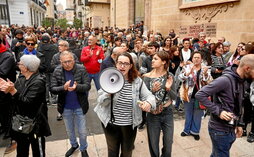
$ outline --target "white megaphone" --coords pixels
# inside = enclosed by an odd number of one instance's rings
[[[110,67],[105,69],[101,72],[101,73],[99,77],[99,82],[101,89],[108,93],[113,94],[118,92],[123,88],[124,84],[124,78],[121,72],[115,68],[114,67]]]

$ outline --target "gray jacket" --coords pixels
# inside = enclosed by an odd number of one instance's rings
[[[139,99],[141,101],[146,101],[150,103],[152,107],[152,109],[155,109],[156,108],[156,104],[154,95],[149,91],[144,83],[141,78],[136,78],[132,83],[132,93],[133,97],[132,98],[133,110],[132,114],[133,118],[133,128],[139,125],[142,121],[142,111],[137,103]],[[109,94],[104,91],[100,89],[98,92],[97,106],[94,109],[94,110],[97,114],[99,118],[104,125],[106,127],[109,122],[111,118],[111,114],[110,105],[111,103],[110,98],[110,94]],[[113,106],[115,106],[120,93],[121,92],[119,92],[115,94],[113,100]],[[141,85],[142,82],[142,87]]]

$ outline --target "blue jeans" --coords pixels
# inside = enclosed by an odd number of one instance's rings
[[[79,136],[80,144],[80,149],[81,151],[86,150],[88,146],[87,142],[87,138],[86,121],[86,117],[83,113],[82,109],[80,108],[76,109],[64,109],[64,111],[62,115],[63,117],[67,133],[69,137],[70,143],[72,147],[77,147],[78,145],[78,144],[75,133],[75,127],[77,127]]]
[[[161,157],[169,157],[171,156],[173,140],[174,123],[173,122],[173,112],[171,107],[166,107],[162,112],[162,113],[156,115],[149,113],[147,115],[147,131],[148,135],[149,149],[151,157],[160,157],[159,152],[159,145],[160,133],[162,129],[163,135],[163,145]]]
[[[191,99],[190,102],[184,102],[185,119],[184,131],[186,134],[190,134],[191,133],[195,135],[198,135],[200,131],[201,125],[201,121],[203,114],[204,116],[204,111],[195,107],[195,99]]]
[[[90,85],[92,80],[93,80],[95,84],[97,91],[100,89],[99,79],[100,73],[98,72],[99,73],[91,74],[89,72],[88,77],[89,75],[89,79]]]
[[[234,131],[230,132],[217,131],[209,127],[208,129],[209,133],[212,143],[212,153],[210,157],[228,157],[230,156],[230,152],[229,152],[232,145],[236,139],[236,136]]]

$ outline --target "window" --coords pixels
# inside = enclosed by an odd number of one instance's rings
[[[83,5],[82,0],[78,0],[78,5]]]
[[[209,5],[223,3],[232,2],[241,1],[239,0],[215,0],[217,1],[213,0],[179,0],[179,9],[183,9],[188,8],[196,7]]]

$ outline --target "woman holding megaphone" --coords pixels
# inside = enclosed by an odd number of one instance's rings
[[[113,95],[113,99],[111,99],[112,95],[106,92],[101,89],[98,93],[98,103],[94,110],[97,114],[102,123],[102,125],[105,135],[107,143],[108,151],[108,157],[118,157],[120,152],[123,157],[132,157],[132,151],[134,147],[134,143],[137,131],[137,127],[142,121],[142,110],[148,112],[152,109],[155,109],[155,98],[153,94],[148,90],[142,79],[138,76],[138,72],[135,67],[132,57],[129,53],[123,53],[117,57],[116,62],[116,68],[123,74],[124,80],[124,84],[122,89],[118,92]],[[111,100],[112,102],[112,111],[111,108]]]
[[[151,111],[147,115],[147,128],[149,148],[150,153],[152,157],[159,157],[161,156],[166,157],[170,157],[171,155],[173,139],[173,132],[174,128],[173,119],[172,100],[175,100],[176,98],[175,88],[173,84],[173,74],[169,73],[167,69],[169,65],[169,54],[164,51],[158,51],[153,57],[152,62],[152,66],[153,70],[150,72],[143,75],[143,79],[148,89],[152,92],[156,99],[156,109]],[[161,129],[163,133],[163,143],[162,154],[160,155],[159,147],[159,143],[160,135]]]

